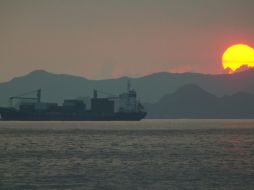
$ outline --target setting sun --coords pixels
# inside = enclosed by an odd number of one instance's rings
[[[224,52],[222,59],[223,68],[229,71],[229,73],[232,73],[239,69],[243,67],[245,67],[249,68],[254,67],[254,49],[251,47],[247,45],[242,44],[238,44],[230,47]]]

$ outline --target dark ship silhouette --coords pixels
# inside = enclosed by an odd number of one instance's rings
[[[10,107],[0,107],[0,120],[21,121],[122,121],[138,121],[144,118],[147,114],[144,110],[143,106],[137,99],[137,95],[135,90],[131,89],[129,81],[127,87],[127,92],[122,93],[118,96],[114,96],[103,98],[98,98],[98,91],[94,89],[93,97],[88,100],[72,99],[64,100],[63,104],[59,105],[56,103],[41,102],[41,89],[34,91],[29,93],[36,92],[36,97],[25,97],[28,93],[18,96],[14,96],[9,98]],[[15,107],[13,106],[13,102],[19,100],[19,104]]]

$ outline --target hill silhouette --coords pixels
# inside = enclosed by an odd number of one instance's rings
[[[179,88],[176,92],[165,96],[158,101],[154,104],[146,104],[146,108],[148,112],[148,118],[254,118],[254,95],[249,93],[237,93],[229,96],[217,97],[199,87],[198,85],[189,84]]]
[[[36,70],[24,76],[18,77],[6,82],[0,83],[0,105],[3,106],[8,104],[8,97],[40,88],[42,88],[42,98],[46,101],[55,101],[60,102],[67,98],[74,98],[82,96],[90,96],[94,88],[112,94],[118,94],[122,92],[126,89],[126,82],[129,77],[123,77],[114,79],[100,80],[90,80],[83,77],[61,74],[55,74],[41,70]],[[183,73],[179,74],[162,72],[163,73],[157,73],[137,78],[130,78],[132,85],[137,91],[139,97],[143,102],[152,103],[156,102],[167,94],[175,92],[178,88],[187,84],[195,84],[199,86],[203,89],[215,95],[220,97],[224,95],[228,95],[239,92],[243,92],[254,93],[254,88],[253,84],[254,78],[254,70],[250,70],[228,75],[229,74],[211,75],[195,73]]]

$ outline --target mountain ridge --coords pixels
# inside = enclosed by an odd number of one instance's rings
[[[118,94],[126,90],[126,83],[128,79],[130,80],[134,89],[136,89],[139,97],[143,102],[152,103],[156,102],[165,95],[175,92],[180,87],[187,84],[195,84],[199,86],[203,89],[217,96],[231,95],[231,94],[242,91],[245,92],[254,93],[254,87],[252,84],[254,80],[254,69],[232,74],[216,74],[216,75],[197,73],[169,73],[165,72],[155,73],[145,76],[135,78],[131,77],[121,77],[113,79],[97,80],[91,80],[84,77],[65,74],[56,74],[42,70],[36,70],[24,76],[16,77],[9,81],[0,83],[0,105],[6,105],[8,101],[8,97],[12,96],[40,88],[43,90],[43,100],[60,102],[67,98],[75,98],[81,96],[87,96],[91,95],[93,89],[97,89],[112,94]]]

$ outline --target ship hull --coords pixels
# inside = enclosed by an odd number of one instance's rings
[[[84,113],[62,113],[56,112],[52,113],[44,112],[28,112],[20,111],[13,109],[4,108],[0,108],[1,120],[8,121],[138,121],[142,119],[146,116],[146,112],[123,113],[117,113],[106,115],[108,114],[102,114],[88,113],[90,112]]]

